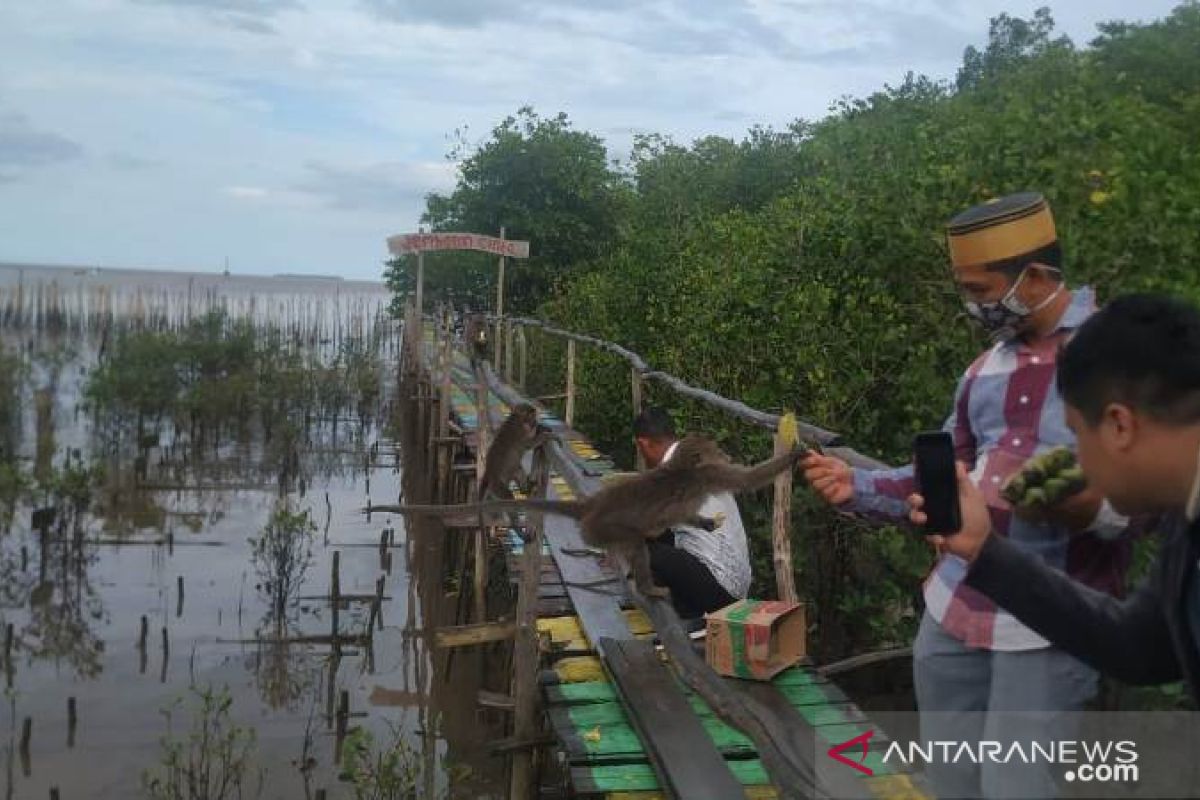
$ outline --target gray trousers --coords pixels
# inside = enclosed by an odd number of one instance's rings
[[[980,742],[987,741],[1028,743],[1072,738],[1082,706],[1097,693],[1098,679],[1096,671],[1059,649],[1052,647],[1026,651],[996,651],[970,648],[948,633],[926,612],[913,647],[914,678],[922,741]],[[1060,793],[1055,778],[1062,768],[1044,763],[977,764],[966,758],[949,765],[937,759],[925,768],[938,798],[1054,798]]]

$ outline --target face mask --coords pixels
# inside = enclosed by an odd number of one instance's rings
[[[1021,272],[1016,282],[999,301],[985,303],[965,302],[966,310],[984,329],[993,341],[1009,341],[1018,334],[1020,323],[1052,302],[1064,288],[1063,283],[1048,297],[1033,308],[1028,307],[1017,297],[1016,293],[1028,269]],[[1049,267],[1041,267],[1045,269],[1054,269]]]

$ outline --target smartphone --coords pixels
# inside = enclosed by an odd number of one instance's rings
[[[923,511],[927,514],[927,522],[923,529],[926,534],[949,534],[958,532],[962,526],[957,484],[954,444],[950,433],[942,431],[918,433],[913,444],[916,482],[924,501]]]

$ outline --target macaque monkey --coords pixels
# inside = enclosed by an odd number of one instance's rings
[[[548,429],[537,422],[537,412],[535,407],[525,402],[513,407],[509,415],[498,429],[486,455],[484,472],[479,485],[478,498],[482,500],[493,498],[512,499],[513,495],[509,488],[510,481],[519,476],[524,477],[521,463],[525,453],[555,436]]]
[[[802,446],[750,467],[732,464],[727,456],[709,438],[688,436],[681,440],[669,461],[656,468],[608,485],[587,498],[565,501],[533,499],[501,499],[463,505],[422,506],[418,505],[376,506],[372,510],[411,514],[442,515],[513,509],[531,509],[573,518],[579,521],[582,539],[588,546],[605,548],[624,557],[631,568],[636,586],[644,595],[665,596],[668,591],[653,584],[645,540],[673,527],[685,524],[714,531],[716,522],[699,516],[699,510],[707,497],[715,493],[749,491],[768,485],[775,476],[791,467],[808,452]]]

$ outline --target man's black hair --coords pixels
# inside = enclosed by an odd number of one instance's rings
[[[1088,319],[1059,354],[1057,369],[1058,388],[1065,402],[1079,411],[1090,426],[1098,424],[1108,403],[1119,402],[1168,424],[1188,424],[1200,422],[1200,310],[1184,300],[1157,294],[1136,294],[1119,297]]]
[[[674,440],[676,436],[676,429],[672,419],[665,409],[655,406],[648,406],[642,410],[633,422],[633,430],[635,438],[647,438],[655,441]]]
[[[1061,281],[1064,275],[1062,248],[1057,240],[1036,250],[1018,256],[989,263],[985,267],[986,271],[1002,272],[1011,280],[1015,280],[1026,267],[1035,262],[1059,270],[1051,275]]]

